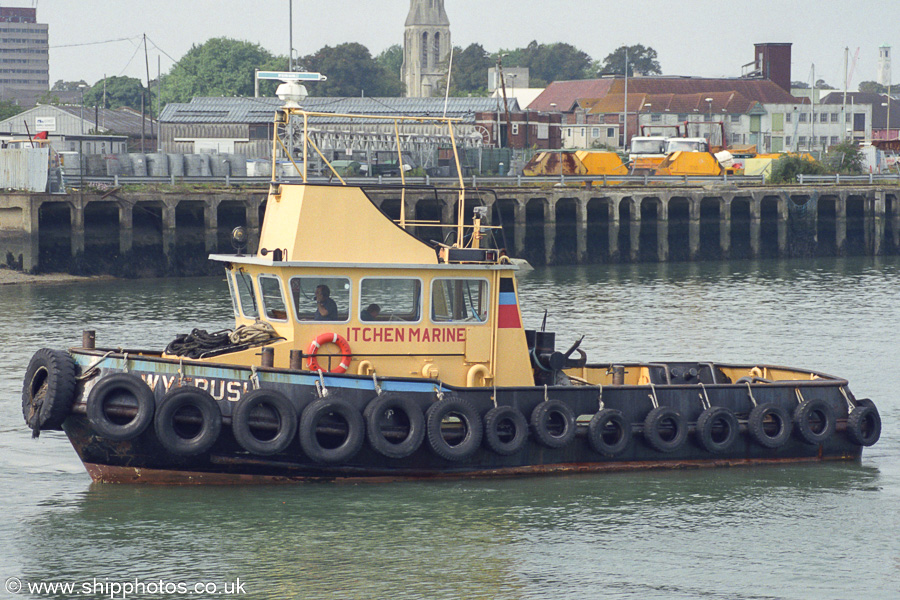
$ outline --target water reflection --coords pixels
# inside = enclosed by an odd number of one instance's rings
[[[94,577],[156,579],[192,581],[241,577],[253,597],[290,598],[462,598],[581,597],[573,580],[596,587],[611,575],[610,565],[628,565],[627,581],[668,581],[666,593],[692,593],[710,584],[677,574],[654,573],[661,560],[679,558],[691,564],[686,548],[721,558],[722,553],[741,561],[745,550],[759,551],[759,557],[751,560],[760,570],[773,568],[768,554],[804,550],[813,542],[824,550],[836,550],[844,543],[837,537],[813,541],[800,534],[830,513],[857,501],[853,497],[878,486],[879,470],[852,464],[756,469],[618,474],[496,481],[235,488],[182,488],[94,485],[75,496],[45,499],[27,520],[19,544],[25,579],[81,579]],[[827,559],[827,552],[808,556],[810,569]],[[776,545],[760,530],[784,532]]]

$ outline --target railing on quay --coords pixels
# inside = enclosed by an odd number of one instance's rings
[[[826,184],[831,183],[837,185],[843,184],[862,183],[872,185],[876,183],[889,182],[900,184],[900,173],[882,173],[880,174],[870,173],[859,175],[843,175],[839,174],[829,175],[810,175],[798,174],[798,183],[802,185],[809,185]]]
[[[701,185],[713,183],[724,183],[760,185],[765,183],[765,176],[737,176],[728,174],[721,176],[668,176],[646,175],[563,176],[468,176],[465,183],[473,187],[520,187],[538,184],[575,185],[589,184],[602,186],[626,184],[633,185]],[[103,176],[65,177],[66,186],[76,188],[81,185],[97,184],[116,187],[124,185],[159,184],[215,184],[227,186],[268,187],[270,177],[202,176],[114,176]],[[405,185],[426,185],[446,187],[458,187],[460,179],[453,177],[426,177],[405,177]],[[367,186],[378,185],[401,185],[401,177],[379,176],[373,177],[345,177],[344,181],[349,185]],[[320,176],[307,178],[310,183],[325,183],[337,181],[332,178]],[[278,182],[298,183],[303,180],[299,177],[279,177]]]

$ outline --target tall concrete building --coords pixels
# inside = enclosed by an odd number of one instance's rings
[[[406,86],[406,97],[429,97],[437,94],[438,83],[446,72],[446,67],[443,63],[449,56],[451,48],[449,21],[444,8],[444,0],[411,0],[411,7],[405,24],[404,57],[402,68],[402,78]]]
[[[879,54],[877,66],[877,83],[886,87],[891,85],[892,81],[891,80],[892,75],[891,70],[891,58],[890,54],[891,48],[888,44],[883,44],[879,49]]]
[[[0,100],[13,100],[23,106],[33,106],[39,98],[49,90],[49,70],[48,25],[36,22],[36,8],[0,7]]]

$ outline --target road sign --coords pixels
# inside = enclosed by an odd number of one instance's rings
[[[291,81],[289,80],[300,81],[324,81],[328,78],[320,73],[310,72],[285,72],[257,71],[257,79]]]

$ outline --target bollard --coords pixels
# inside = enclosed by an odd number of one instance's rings
[[[625,367],[622,365],[612,365],[612,385],[624,385]]]
[[[261,349],[261,367],[274,367],[274,349],[270,347]]]
[[[82,348],[87,349],[95,349],[96,334],[95,330],[83,330],[82,335]]]
[[[289,367],[293,370],[302,370],[302,364],[303,354],[301,350],[293,349],[290,352],[290,363]]]

